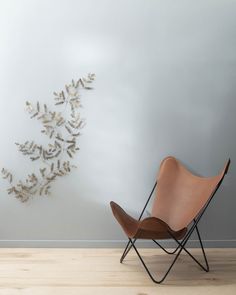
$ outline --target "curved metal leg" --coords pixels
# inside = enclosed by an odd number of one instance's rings
[[[160,244],[155,240],[152,241],[157,244],[165,253],[170,254],[175,254],[176,252],[180,247],[179,245],[174,251],[171,251],[173,252],[168,251]]]
[[[204,258],[206,265],[206,269],[203,269],[207,272],[209,272],[209,266],[205,252],[202,242],[200,235],[200,233],[197,226],[196,225],[196,229],[199,240],[201,247]]]
[[[170,236],[175,240],[178,245],[178,247],[180,247],[195,261],[203,270],[207,272],[209,271],[209,267],[205,253],[201,239],[199,231],[197,227],[197,225],[195,225],[195,226],[198,236],[201,247],[205,261],[206,265],[206,267],[201,264],[188,250],[184,247],[188,240],[188,239],[185,239],[183,243],[183,240],[182,243],[177,240],[171,233],[172,232],[169,232]],[[191,236],[187,237],[189,238]]]
[[[131,249],[132,247],[132,243],[131,245],[130,238],[123,253],[120,259],[120,263],[122,263],[124,259]],[[137,242],[136,241],[136,240],[135,238],[133,243]]]
[[[185,247],[186,244],[194,228],[192,228],[192,229],[189,235],[188,235],[180,242],[170,233],[169,233],[172,238],[177,242],[178,246],[172,253],[168,251],[162,246],[157,242],[154,239],[153,241],[159,246],[167,253],[169,254],[173,254],[179,249],[173,261],[165,274],[160,280],[156,280],[150,272],[144,261],[134,244],[136,240],[133,242],[130,238],[128,243],[124,252],[126,256],[131,247],[133,247],[140,260],[149,276],[153,282],[159,284],[163,282],[169,273],[179,256],[183,249],[203,270],[207,272],[209,271],[209,267],[204,249],[201,239],[199,231],[196,224],[194,226],[196,229],[199,240],[204,258],[205,259],[206,267],[201,264]],[[129,250],[128,247],[128,245],[129,246]]]
[[[182,246],[180,242],[173,237],[175,240],[179,245],[180,248],[181,246],[183,250],[197,263],[203,270],[207,272],[209,271],[209,267],[207,263],[206,265],[207,267],[205,268],[192,254],[183,246]]]
[[[154,278],[150,272],[144,261],[138,251],[133,242],[130,239],[130,242],[132,246],[137,254],[141,262],[149,276],[154,283],[159,284],[163,282],[169,273],[171,269],[175,263],[180,254],[183,249],[182,246],[179,251],[180,252],[178,252],[170,266],[164,276],[159,280],[154,279]]]

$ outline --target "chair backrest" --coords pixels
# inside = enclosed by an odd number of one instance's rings
[[[227,163],[219,175],[211,177],[201,177],[194,175],[189,171],[178,161],[173,157],[167,157],[161,163],[158,175],[156,193],[152,209],[152,216],[159,218],[167,223],[171,229],[176,230],[176,231],[188,226],[198,214],[221,183],[228,170],[230,163],[230,159]]]

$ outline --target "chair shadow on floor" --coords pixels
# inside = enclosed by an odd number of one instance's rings
[[[219,286],[236,284],[236,251],[234,251],[232,257],[232,248],[229,255],[227,254],[226,249],[212,249],[206,252],[207,254],[210,270],[208,273],[202,270],[187,254],[183,253],[181,254],[166,280],[164,281],[163,285],[188,286]],[[174,258],[173,255],[159,254],[155,255],[155,250],[140,249],[144,259],[150,270],[155,277],[161,277],[166,270],[168,266]],[[126,258],[123,263],[124,267],[128,267],[130,271],[139,272],[143,275],[143,280],[145,276],[148,285],[155,285],[150,280],[139,260],[135,253],[132,251]],[[202,253],[200,249],[188,249],[199,261],[203,261]]]

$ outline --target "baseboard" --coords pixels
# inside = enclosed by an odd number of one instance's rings
[[[0,240],[0,247],[3,248],[8,248],[6,247],[15,248],[19,247],[22,248],[120,248],[124,247],[127,241],[125,240]],[[236,248],[236,240],[203,240],[203,243],[206,248]],[[155,244],[151,241],[142,240],[144,241],[137,241],[140,247],[149,248],[155,247]],[[164,240],[160,243],[165,247],[170,248],[174,248],[176,245],[175,241]],[[199,244],[198,240],[190,240],[187,245],[191,248],[198,248]]]

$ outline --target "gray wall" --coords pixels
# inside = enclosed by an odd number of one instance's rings
[[[129,213],[137,216],[154,182],[159,164],[164,156],[173,155],[182,161],[193,171],[206,176],[218,173],[229,156],[233,159],[230,173],[201,223],[203,238],[208,246],[236,246],[235,192],[236,182],[236,141],[235,136],[236,112],[236,0],[211,0],[186,1],[123,0],[116,1],[102,0],[94,1],[0,0],[0,123],[1,145],[0,164],[14,171],[17,177],[22,178],[32,169],[32,164],[17,152],[13,142],[34,138],[38,141],[40,132],[39,124],[30,120],[24,110],[24,100],[41,101],[52,105],[52,91],[61,89],[64,84],[88,72],[94,72],[98,75],[94,91],[84,94],[82,114],[88,120],[80,141],[80,150],[77,160],[79,168],[70,175],[56,183],[51,197],[37,197],[25,204],[6,194],[6,183],[1,180],[0,217],[0,246],[120,246],[125,237],[111,215],[108,201],[115,200],[126,208]]]

